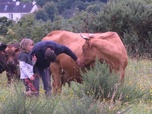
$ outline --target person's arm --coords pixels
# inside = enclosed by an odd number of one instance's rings
[[[32,65],[34,66],[36,64],[37,58],[34,54],[32,57]]]
[[[75,61],[78,59],[76,55],[72,52],[72,50],[65,46],[63,46],[63,53],[67,54],[68,55]]]

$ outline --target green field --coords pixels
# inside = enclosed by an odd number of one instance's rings
[[[44,97],[44,92],[41,85],[40,96],[39,98],[33,98],[35,97],[28,98],[23,94],[24,88],[21,82],[13,84],[10,86],[7,85],[7,79],[6,81],[5,71],[4,73],[0,75],[0,114],[43,114],[41,113],[50,114],[123,114],[121,113],[130,114],[151,114],[152,112],[152,60],[145,59],[139,60],[133,59],[129,59],[129,61],[128,65],[126,69],[125,81],[123,85],[123,88],[118,91],[117,90],[117,95],[115,99],[115,102],[111,102],[111,99],[101,99],[103,100],[95,99],[93,98],[91,93],[85,94],[84,90],[80,90],[81,85],[73,82],[70,88],[66,85],[63,88],[62,95],[52,96],[48,98]],[[119,99],[120,97],[121,95],[121,99]]]

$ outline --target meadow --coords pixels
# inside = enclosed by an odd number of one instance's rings
[[[68,85],[63,86],[63,89],[61,95],[51,96],[46,98],[41,84],[40,94],[40,98],[30,97],[26,97],[24,93],[25,88],[21,82],[16,82],[10,86],[7,85],[7,80],[4,72],[3,74],[0,74],[0,114],[43,114],[41,113],[48,114],[151,114],[152,112],[152,60],[144,59],[129,59],[128,65],[126,69],[125,80],[123,85],[117,83],[119,77],[114,75],[109,77],[108,71],[105,65],[101,65],[100,63],[96,62],[96,66],[89,71],[83,74],[84,79],[84,83],[80,84],[73,82],[69,88]]]

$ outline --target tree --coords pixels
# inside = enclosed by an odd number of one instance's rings
[[[11,24],[12,26],[12,21],[10,19],[9,21],[7,17],[1,17],[0,20],[0,35],[6,35],[6,34],[8,30],[8,28]]]
[[[117,32],[121,37],[123,42],[127,45],[128,52],[130,55],[137,56],[147,56],[152,57],[152,39],[151,41],[152,35],[152,13],[151,8],[152,10],[152,4],[151,0],[144,1],[142,0],[137,0],[139,1],[133,0],[128,0],[124,1],[120,0],[113,0],[113,1],[108,3],[103,11],[99,12],[94,20],[91,24],[89,30],[92,26],[93,28],[94,32],[98,32],[113,31]]]
[[[45,22],[41,20],[35,20],[34,15],[30,15],[32,14],[28,15],[27,15],[21,18],[18,22],[13,24],[13,26],[9,27],[9,30],[6,35],[5,38],[6,41],[4,42],[17,42],[21,40],[21,39],[27,37],[25,38],[30,38],[34,40],[35,42],[39,41],[46,35],[50,32],[52,28],[51,24],[53,24],[49,21]]]
[[[35,0],[37,4],[41,6],[42,7],[46,4],[46,0]]]
[[[48,20],[48,14],[42,9],[41,9],[36,12],[35,13],[35,17],[37,20],[41,20],[46,21]]]
[[[53,21],[57,13],[57,9],[55,3],[51,2],[49,3],[47,3],[43,8],[44,10],[47,14],[49,18]]]

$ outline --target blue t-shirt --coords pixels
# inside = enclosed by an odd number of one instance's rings
[[[75,61],[77,60],[77,56],[67,47],[63,45],[57,43],[49,40],[50,41],[43,41],[36,43],[32,50],[31,54],[30,52],[31,58],[34,54],[37,58],[37,61],[35,65],[39,68],[45,69],[46,68],[50,66],[50,62],[48,62],[45,58],[45,50],[48,48],[52,48],[50,49],[54,50],[55,54],[58,55],[64,53],[68,55]]]

